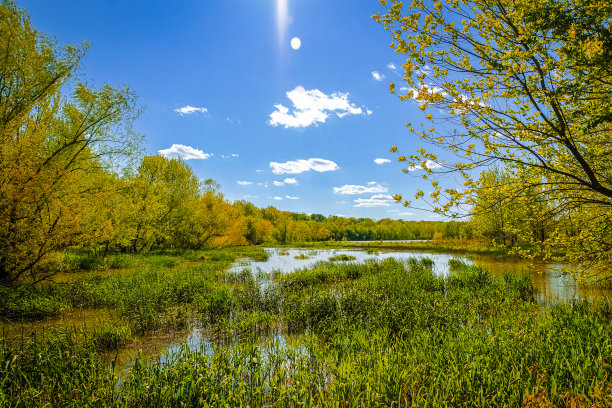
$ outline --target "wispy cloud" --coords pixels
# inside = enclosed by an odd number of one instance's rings
[[[238,182],[237,180],[237,184],[243,186],[251,185],[254,183],[250,181],[243,181],[239,180]]]
[[[173,110],[181,115],[186,115],[196,113],[203,113],[201,114],[208,112],[208,109],[204,107],[196,107],[188,105],[181,107]]]
[[[284,197],[290,200],[297,200],[301,198],[296,196],[291,196],[287,195]]]
[[[280,181],[273,181],[273,185],[276,186],[284,186],[284,183]]]
[[[283,200],[283,197],[276,196],[272,198],[275,200],[279,200],[277,201]]]
[[[394,201],[392,195],[377,194],[379,195],[374,195],[367,199],[361,198],[354,200],[355,204],[354,207],[382,207],[391,206]]]
[[[377,81],[381,81],[385,78],[384,74],[382,74],[377,71],[373,71],[371,74],[373,78]]]
[[[393,63],[389,63],[387,66],[387,68],[393,71],[396,71],[397,69],[396,65]]]
[[[234,153],[235,154],[227,155],[223,154],[220,156],[224,159],[235,158],[239,157],[239,155]]]
[[[372,184],[368,183],[368,186],[358,185],[346,185],[339,187],[334,187],[333,189],[334,193],[338,194],[349,195],[361,194],[370,193],[381,193],[389,191],[387,188],[381,185],[376,183]]]
[[[237,119],[233,119],[229,117],[226,117],[225,120],[229,123],[233,124],[235,123],[240,124],[242,123],[241,120]]]
[[[392,162],[390,161],[392,160],[382,158],[377,158],[373,160],[377,165],[381,165]]]
[[[178,144],[173,144],[170,148],[166,149],[159,150],[157,153],[167,158],[180,158],[184,160],[197,159],[207,159],[212,156],[212,154],[203,152],[204,151],[189,146]]]
[[[349,114],[354,115],[364,114],[364,110],[348,100],[348,93],[336,92],[328,95],[317,89],[307,90],[301,86],[297,86],[296,88],[286,93],[293,106],[291,110],[287,107],[281,104],[275,104],[276,110],[270,114],[268,124],[272,126],[276,126],[280,125],[286,128],[291,128],[306,127],[323,123],[334,113],[341,118]]]
[[[294,161],[288,161],[283,163],[275,162],[270,162],[270,166],[274,174],[297,174],[309,171],[325,172],[338,170],[339,166],[334,162],[329,160],[318,158],[311,158],[306,160],[302,159]]]

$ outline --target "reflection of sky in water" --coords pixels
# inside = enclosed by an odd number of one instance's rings
[[[538,300],[548,302],[568,302],[575,298],[596,300],[611,295],[611,291],[605,291],[580,287],[576,285],[572,278],[561,273],[564,264],[535,261],[529,261],[495,255],[484,255],[468,256],[444,253],[436,253],[424,251],[378,251],[369,253],[365,250],[353,249],[326,249],[322,250],[302,249],[266,249],[269,255],[268,260],[260,262],[251,261],[237,263],[229,270],[236,272],[248,267],[254,274],[263,273],[270,273],[276,270],[282,273],[288,273],[301,269],[311,267],[318,262],[328,261],[331,256],[346,255],[353,256],[357,259],[350,262],[363,262],[368,259],[378,259],[395,258],[401,261],[412,257],[421,258],[428,258],[434,261],[434,271],[443,276],[449,273],[448,260],[455,258],[460,259],[467,263],[485,267],[496,275],[501,275],[506,271],[529,274],[535,287],[539,290]],[[307,259],[295,259],[304,255]]]

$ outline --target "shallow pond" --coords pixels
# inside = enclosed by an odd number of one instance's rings
[[[401,260],[413,257],[431,259],[434,263],[434,272],[445,277],[449,272],[449,260],[454,258],[489,269],[494,275],[502,275],[505,271],[529,274],[535,287],[539,290],[538,300],[545,302],[568,302],[574,299],[600,300],[604,297],[612,297],[612,291],[584,287],[577,284],[573,278],[561,272],[565,264],[559,263],[536,261],[528,261],[511,257],[496,255],[463,255],[422,251],[397,251],[350,249],[325,249],[321,250],[303,249],[283,249],[272,248],[266,250],[269,255],[268,260],[259,262],[253,261],[245,261],[236,263],[229,271],[239,271],[248,267],[254,274],[278,272],[283,273],[289,273],[299,269],[307,268],[318,262],[327,261],[331,258],[344,255],[355,258],[352,262],[363,262],[369,259],[379,259],[393,258]]]
[[[489,269],[494,275],[501,275],[506,271],[528,273],[539,291],[538,298],[539,302],[568,302],[574,299],[587,299],[596,301],[606,297],[612,297],[612,291],[587,288],[578,286],[572,278],[562,273],[563,264],[537,261],[533,262],[496,255],[462,255],[421,251],[397,251],[350,249],[284,249],[268,248],[268,260],[260,262],[249,260],[238,261],[230,268],[230,272],[239,272],[246,268],[256,276],[268,275],[275,272],[286,273],[312,266],[318,262],[329,261],[329,258],[346,256],[351,260],[334,262],[363,262],[370,259],[379,259],[394,258],[400,260],[411,258],[429,258],[434,262],[433,269],[438,274],[444,276],[449,273],[449,260],[454,258]],[[206,354],[213,354],[215,346],[214,335],[208,330],[197,326],[185,330],[166,333],[155,332],[136,339],[132,344],[108,356],[109,361],[114,361],[116,375],[123,376],[128,374],[137,358],[142,358],[146,361],[158,361],[162,363],[183,350],[186,344],[192,349],[199,349]],[[15,324],[0,321],[2,337],[27,337],[37,333],[43,333],[55,327],[69,327],[75,330],[92,329],[120,319],[110,310],[75,310],[55,318],[31,322],[22,322]],[[292,347],[289,337],[284,333],[277,331],[261,338],[262,345],[269,342]]]

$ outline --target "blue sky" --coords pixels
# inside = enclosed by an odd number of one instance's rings
[[[134,91],[145,110],[135,124],[136,131],[145,134],[145,153],[184,157],[199,177],[216,179],[221,185],[223,194],[230,201],[245,199],[261,207],[272,205],[282,210],[369,218],[436,219],[429,213],[405,208],[389,199],[398,192],[409,198],[419,189],[431,190],[430,184],[419,177],[419,169],[406,176],[389,149],[394,144],[406,155],[421,147],[418,137],[408,132],[404,122],[421,123],[424,115],[413,102],[401,102],[387,91],[389,81],[400,82],[402,59],[388,46],[392,36],[369,16],[383,9],[376,0],[185,0],[181,1],[141,0],[20,0],[17,4],[27,10],[36,29],[55,36],[60,44],[88,41],[92,45],[83,61],[82,78],[97,86],[126,84]],[[300,38],[301,46],[296,50],[290,45],[292,37]]]

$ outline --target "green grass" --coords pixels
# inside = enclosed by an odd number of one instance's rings
[[[28,338],[0,340],[0,406],[67,406],[272,406],[379,406],[383,407],[493,406],[610,406],[612,402],[612,307],[610,301],[549,305],[534,303],[536,292],[528,276],[508,274],[498,278],[486,270],[453,260],[451,273],[444,278],[434,274],[431,259],[368,261],[362,264],[325,262],[288,274],[254,276],[248,269],[227,274],[230,255],[236,260],[249,254],[240,251],[193,254],[194,262],[163,268],[158,262],[128,276],[89,278],[66,286],[34,289],[36,300],[46,294],[73,307],[116,307],[127,324],[112,324],[89,333],[61,332]],[[139,331],[172,327],[182,320],[204,327],[212,346],[191,349],[187,346],[157,362],[139,358],[132,371],[118,382],[105,355],[111,350],[129,345]],[[24,285],[17,294],[29,293]]]
[[[329,260],[330,262],[339,261],[352,261],[356,259],[356,257],[351,255],[341,254],[342,255],[338,255],[330,257]]]

